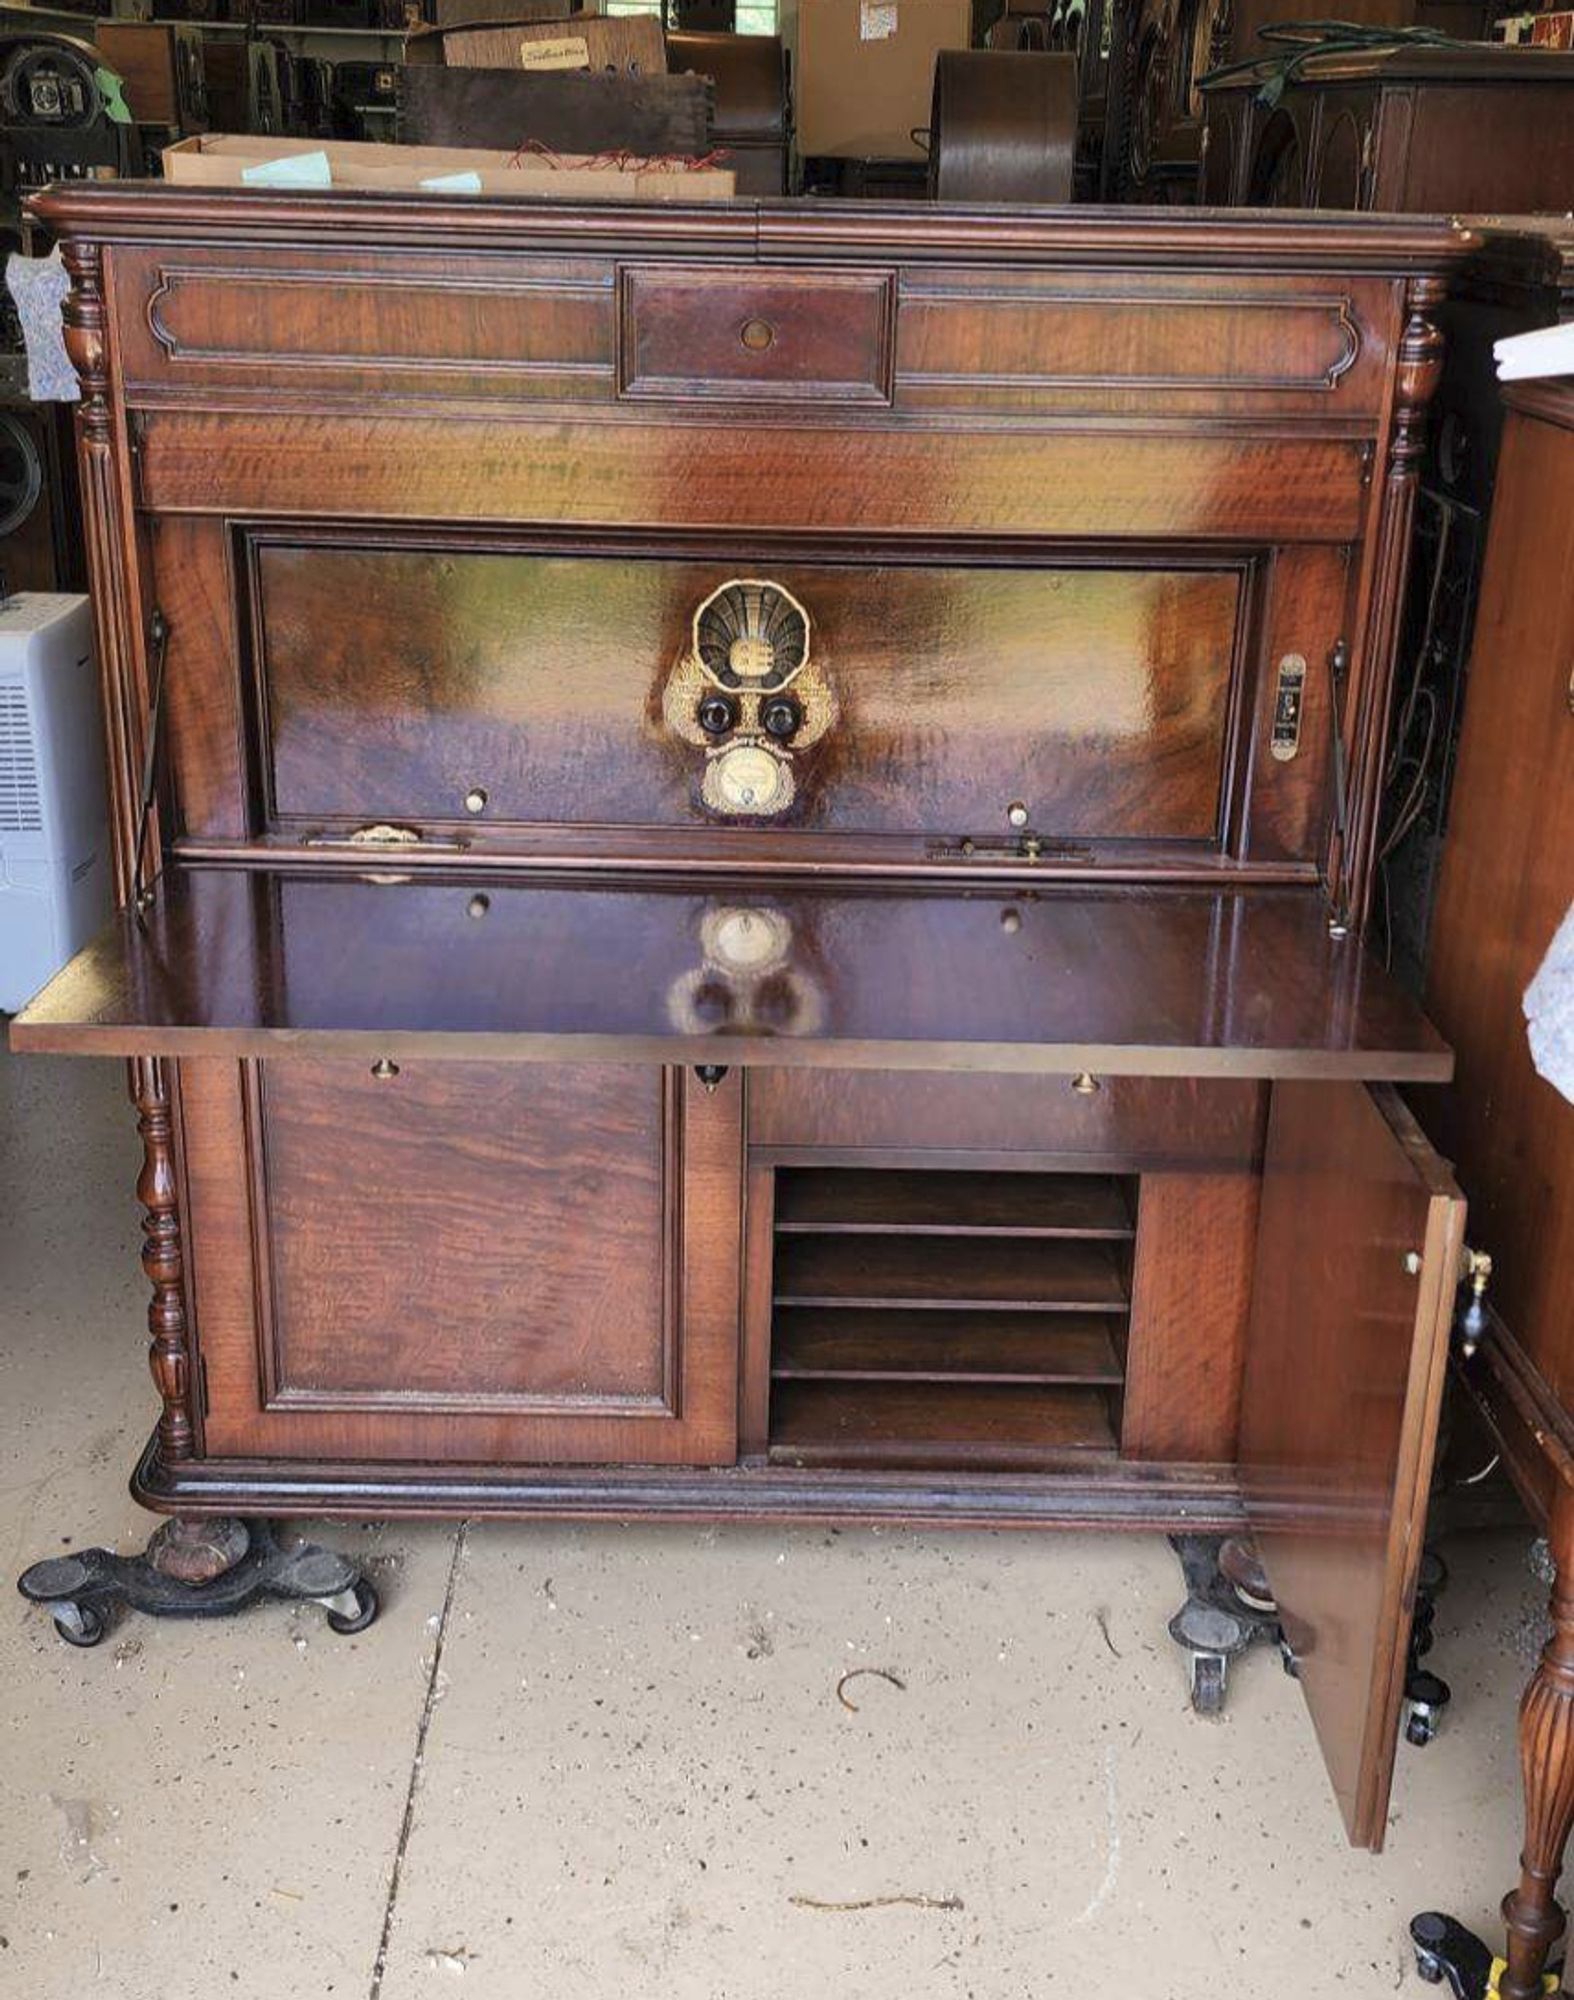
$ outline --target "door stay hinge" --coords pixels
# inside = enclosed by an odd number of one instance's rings
[[[153,899],[153,889],[144,885],[143,874],[156,785],[157,760],[162,723],[169,627],[162,611],[155,606],[149,619],[148,636],[150,656],[151,686],[143,740],[143,753],[136,836],[129,895],[133,910],[140,916]]]

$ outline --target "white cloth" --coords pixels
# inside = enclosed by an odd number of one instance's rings
[[[1523,1003],[1532,1058],[1537,1071],[1567,1098],[1574,1103],[1574,906],[1570,907],[1554,936],[1541,965],[1524,994]]]
[[[71,287],[57,246],[47,257],[31,258],[14,252],[8,256],[5,273],[6,285],[16,306],[26,348],[29,395],[35,402],[80,400],[80,384],[63,342],[62,304]]]

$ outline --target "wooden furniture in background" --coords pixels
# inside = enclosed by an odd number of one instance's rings
[[[1209,114],[1200,80],[1221,65],[1262,59],[1275,63],[1262,31],[1297,17],[1276,0],[1112,0],[1110,74],[1103,119],[1104,140],[1101,190],[1104,199],[1187,204],[1201,199],[1210,206],[1242,197],[1211,192],[1202,170],[1204,147],[1219,144],[1204,133]],[[1346,26],[1361,31],[1427,29],[1467,41],[1487,33],[1488,11],[1474,0],[1352,0],[1331,20],[1317,22],[1335,41]],[[1475,194],[1463,205],[1486,206],[1488,198]],[[1386,204],[1424,210],[1426,203]],[[1337,60],[1361,62],[1370,58],[1359,54]]]
[[[1421,1118],[1454,1160],[1472,1201],[1473,1236],[1494,1258],[1489,1331],[1461,1376],[1499,1441],[1516,1486],[1549,1536],[1558,1579],[1553,1596],[1554,1632],[1521,1711],[1527,1827],[1523,1879],[1505,1903],[1511,1968],[1500,1991],[1511,2000],[1525,2000],[1541,1991],[1535,1975],[1565,1923],[1553,1897],[1574,1810],[1574,1228],[1574,1106],[1533,1067],[1520,1000],[1574,899],[1574,611],[1568,586],[1574,555],[1574,392],[1548,383],[1510,388],[1440,890],[1430,941],[1426,1002],[1459,1051],[1458,1078],[1448,1090],[1414,1093]]]
[[[646,208],[100,186],[41,198],[76,284],[68,310],[108,718],[122,921],[16,1021],[17,1047],[130,1056],[145,1145],[151,1356],[163,1412],[136,1490],[176,1515],[406,1513],[1073,1523],[1219,1532],[1255,1525],[1351,1839],[1382,1843],[1463,1207],[1392,1086],[1448,1076],[1448,1048],[1360,944],[1424,413],[1442,363],[1435,315],[1474,238],[1443,223],[754,204]],[[151,732],[159,788],[144,833],[138,783]]]
[[[1389,752],[1389,778],[1380,831],[1380,869],[1374,921],[1384,959],[1408,989],[1420,996],[1425,986],[1428,941],[1452,793],[1471,644],[1499,458],[1504,409],[1493,352],[1496,340],[1574,315],[1574,224],[1564,217],[1472,218],[1482,244],[1463,268],[1437,318],[1445,339],[1444,366],[1434,404],[1417,502],[1416,535]]]
[[[1276,105],[1258,101],[1267,66],[1207,86],[1202,198],[1205,204],[1428,213],[1564,213],[1574,186],[1574,53],[1470,43],[1454,48],[1422,47],[1310,55],[1288,81]]]
[[[994,49],[939,52],[936,61],[929,131],[930,189],[936,200],[957,202],[1063,204],[1072,200],[1078,107],[1077,63],[1072,54]]]
[[[202,31],[196,24],[103,20],[96,24],[93,37],[104,63],[122,78],[124,99],[148,147],[208,129],[209,120]]]
[[[788,192],[791,133],[789,84],[784,46],[778,36],[685,32],[671,32],[667,39],[669,69],[676,74],[691,72],[709,79],[714,89],[713,145],[726,154],[740,195],[783,195]]]

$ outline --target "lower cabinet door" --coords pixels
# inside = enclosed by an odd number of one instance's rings
[[[189,1060],[180,1065],[180,1122],[197,1352],[205,1391],[204,1450],[208,1457],[492,1463],[592,1462],[726,1464],[735,1458],[742,1091],[736,1071],[709,1094],[689,1070],[638,1065],[280,1058],[259,1061]]]
[[[1377,1850],[1385,1828],[1453,1304],[1463,1248],[1464,1203],[1449,1173],[1391,1088],[1319,1081],[1274,1085],[1269,1117],[1241,1431],[1241,1470],[1248,1515],[1352,1843]]]

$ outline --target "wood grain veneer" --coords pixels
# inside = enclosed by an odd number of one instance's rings
[[[100,185],[37,199],[74,281],[66,312],[106,705],[117,883],[130,894],[158,634],[168,629],[168,706],[146,854],[153,891],[15,1023],[16,1046],[129,1055],[142,1125],[151,1354],[162,1417],[136,1491],[171,1509],[1234,1527],[1241,1517],[1235,1438],[1352,1832],[1374,1839],[1385,1798],[1455,1212],[1437,1165],[1362,1094],[1365,1080],[1445,1078],[1448,1048],[1360,948],[1412,510],[1448,275],[1478,244],[1468,230],[1422,222],[789,204],[593,205]],[[729,577],[782,575],[804,597],[842,706],[781,824],[719,826],[702,812],[658,694],[695,602]],[[1424,1208],[1423,1313],[1403,1313],[1386,1240]],[[1280,664],[1303,660],[1301,740],[1273,754]],[[1354,1387],[1373,1394],[1353,1481],[1332,1476]],[[1331,1552],[1311,1488],[1362,1512],[1355,1539]],[[1370,1270],[1382,1337],[1363,1350],[1349,1273]],[[1041,1176],[1072,1175],[1042,1223],[1025,1205]],[[345,845],[369,821],[396,826],[392,848]],[[892,1176],[850,1203],[831,1174]]]

